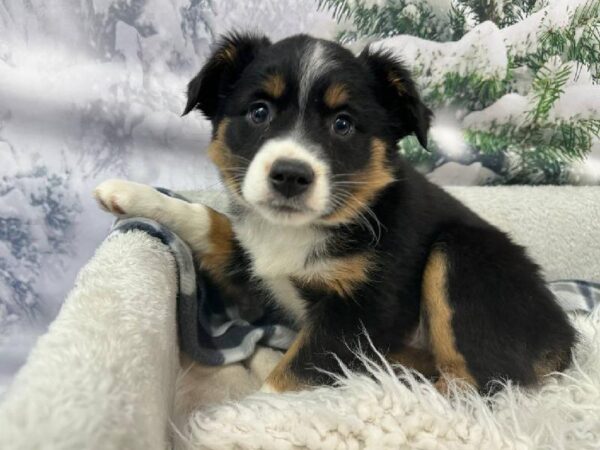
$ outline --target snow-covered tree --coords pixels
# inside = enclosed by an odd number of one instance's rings
[[[462,137],[466,142],[466,152],[457,155],[448,150],[444,141],[433,136],[432,153],[426,153],[410,138],[403,140],[400,147],[402,153],[425,170],[430,170],[452,159],[468,162],[478,161],[498,174],[494,182],[515,183],[563,183],[569,181],[569,166],[587,156],[600,134],[600,0],[561,0],[550,3],[530,0],[509,1],[497,0],[452,0],[446,15],[436,11],[425,0],[320,0],[319,5],[330,10],[346,27],[337,37],[342,41],[383,39],[371,45],[392,50],[410,66],[429,106],[441,117],[449,118],[463,130]]]
[[[74,6],[80,13],[85,34],[90,37],[90,44],[98,55],[105,59],[111,59],[120,52],[118,24],[125,24],[135,30],[140,41],[140,58],[144,63],[145,69],[156,68],[178,71],[195,67],[198,58],[205,56],[209,44],[213,39],[213,0],[174,0],[167,2],[160,0],[111,0],[102,2],[74,2],[79,4]]]
[[[338,40],[346,43],[362,38],[384,38],[402,34],[407,34],[431,40],[443,40],[449,37],[447,23],[435,13],[431,5],[425,1],[419,0],[318,0],[318,7],[329,9],[337,20],[350,22],[351,26],[345,28],[338,33]]]
[[[271,40],[276,41],[291,35],[301,33],[308,33],[321,37],[331,38],[331,32],[335,24],[326,12],[317,10],[314,0],[249,0],[245,1],[225,0],[212,0],[214,15],[213,23],[218,34],[229,32],[233,30],[247,30],[265,33]]]

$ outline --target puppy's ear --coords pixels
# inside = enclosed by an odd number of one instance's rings
[[[427,149],[427,133],[430,125],[432,114],[431,110],[423,104],[409,72],[402,64],[399,59],[394,56],[388,51],[370,51],[368,47],[359,55],[374,76],[375,84],[374,88],[379,103],[387,110],[390,117],[392,130],[396,139],[400,139],[408,134],[414,134],[423,148]]]
[[[197,108],[202,111],[207,118],[213,120],[218,114],[221,99],[229,94],[233,85],[239,78],[245,67],[253,61],[262,49],[272,44],[267,37],[248,34],[233,33],[221,37],[214,51],[198,74],[188,83],[187,104],[182,116]]]

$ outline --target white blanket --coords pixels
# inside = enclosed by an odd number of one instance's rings
[[[574,366],[564,374],[550,376],[542,388],[525,392],[510,386],[489,404],[478,396],[462,394],[451,400],[443,398],[427,384],[417,383],[410,377],[405,385],[383,369],[374,369],[377,381],[349,374],[338,389],[322,389],[296,394],[252,394],[278,355],[264,349],[247,363],[220,368],[195,368],[184,375],[198,380],[194,392],[180,392],[177,398],[176,432],[171,419],[178,364],[175,325],[176,275],[172,257],[161,243],[138,231],[105,242],[81,273],[57,320],[40,340],[0,406],[0,448],[15,449],[121,449],[165,448],[173,434],[178,444],[190,448],[418,448],[600,448],[600,312],[573,319],[581,335]],[[454,191],[480,213],[511,232],[516,240],[530,247],[549,279],[566,278],[598,279],[600,271],[600,188],[470,188]],[[191,406],[201,407],[188,419],[183,413]]]

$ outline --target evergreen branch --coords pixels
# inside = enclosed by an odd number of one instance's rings
[[[467,11],[474,16],[476,23],[481,23],[485,21],[492,21],[501,28],[517,23],[546,5],[546,1],[539,2],[536,0],[513,0],[509,1],[499,0],[455,0],[456,4],[450,5],[463,12]]]
[[[465,130],[463,134],[465,140],[471,148],[472,157],[486,165],[486,161],[495,161],[499,158],[504,161],[502,168],[495,165],[491,168],[500,175],[499,184],[560,184],[568,182],[568,169],[574,161],[581,161],[587,156],[595,139],[600,138],[600,119],[580,119],[571,121],[547,122],[542,124],[521,126],[513,124],[497,126],[490,130]],[[399,154],[415,166],[430,169],[445,161],[441,150],[436,147],[433,141],[430,146],[430,152],[424,150],[413,136],[409,136],[399,142]],[[509,158],[501,158],[507,154]]]
[[[600,119],[581,119],[574,121],[562,121],[557,124],[552,124],[553,132],[548,140],[549,148],[555,149],[557,153],[569,160],[582,160],[589,152],[595,139],[600,138]]]
[[[573,16],[572,24],[578,27],[594,24],[598,24],[598,22],[600,15],[600,1],[596,0],[589,0],[585,4],[578,7],[575,12]]]
[[[435,158],[435,155],[438,153],[434,142],[430,142],[428,146],[430,151],[425,150],[414,136],[411,135],[404,138],[398,143],[399,154],[412,164],[416,166],[424,164],[431,164]]]
[[[498,6],[498,0],[459,0],[463,5],[468,6],[475,16],[478,24],[488,20],[493,22],[499,24],[501,20],[501,10]]]
[[[406,34],[432,40],[438,40],[448,36],[448,27],[446,22],[439,19],[433,12],[427,2],[423,1],[417,2],[410,0],[389,0],[383,5],[370,5],[364,0],[318,0],[318,8],[331,10],[334,19],[339,22],[343,19],[347,19],[352,22],[352,28],[341,32],[337,38],[342,42],[349,42],[366,36],[370,37],[385,38],[402,34]]]
[[[577,119],[575,120],[561,120],[557,122],[548,122],[541,124],[522,126],[511,124],[507,124],[495,127],[491,130],[466,130],[464,134],[467,142],[476,150],[486,155],[508,150],[514,150],[524,154],[539,155],[543,157],[549,156],[553,159],[567,161],[581,160],[589,153],[594,139],[600,137],[600,119]]]
[[[458,40],[467,33],[468,29],[467,24],[467,16],[469,15],[470,11],[467,5],[464,4],[459,1],[455,2],[451,2],[450,7],[448,14],[448,23],[451,30],[451,40]]]
[[[587,67],[595,81],[599,81],[600,73],[600,60],[597,56],[600,52],[600,0],[590,0],[575,10],[567,26],[560,28],[547,28],[540,31],[539,38],[539,44],[536,51],[524,58],[524,62],[536,71],[549,59],[554,56],[558,57],[565,61],[575,61],[577,65],[577,77],[583,66]]]
[[[600,119],[550,119],[550,112],[564,91],[565,85],[573,74],[576,79],[585,66],[597,83],[600,76],[600,0],[589,0],[572,12],[566,26],[539,29],[536,49],[523,56],[515,57],[513,49],[508,49],[508,64],[506,73],[495,77],[480,75],[473,63],[468,63],[466,75],[453,72],[435,75],[434,82],[427,66],[417,66],[415,76],[421,86],[425,102],[432,108],[448,107],[471,111],[486,108],[509,92],[529,93],[532,105],[521,123],[494,125],[488,130],[465,130],[464,135],[474,157],[502,176],[501,183],[563,183],[568,181],[569,168],[572,163],[583,159],[590,152],[593,142],[600,138]],[[450,13],[444,18],[436,18],[424,0],[389,0],[384,4],[367,6],[366,0],[318,0],[319,7],[331,10],[336,20],[348,19],[351,26],[339,34],[338,39],[344,43],[366,37],[384,38],[400,34],[408,34],[431,40],[458,39],[468,32],[470,26],[491,19],[500,27],[515,23],[547,5],[548,0],[515,0],[510,2],[499,0],[452,0]],[[431,168],[449,159],[432,142],[432,153],[421,148],[413,137],[407,137],[399,143],[399,153],[416,166]],[[534,75],[531,84],[525,87],[521,81],[529,82],[528,70]],[[428,58],[416,58],[426,63]]]
[[[512,73],[508,71],[505,77],[501,78],[495,77],[484,77],[476,73],[471,73],[467,75],[462,75],[455,72],[451,72],[444,74],[442,81],[432,85],[426,86],[424,90],[424,98],[429,105],[434,107],[447,106],[453,106],[475,110],[484,108],[490,105],[496,101],[510,90]]]
[[[317,0],[317,10],[327,10],[331,12],[333,19],[339,22],[344,19],[352,17],[352,6],[350,1],[346,0]]]
[[[572,162],[583,160],[589,153],[594,140],[600,138],[600,119],[580,119],[576,120],[540,123],[535,125],[521,126],[510,124],[499,126],[491,130],[466,130],[464,134],[465,140],[472,148],[474,152],[481,155],[510,154],[517,157],[518,163],[506,168],[503,172],[504,182],[529,182],[536,181],[540,183],[565,181],[564,174]]]
[[[497,24],[501,27],[506,27],[521,21],[532,14],[544,7],[547,6],[548,0],[543,1],[531,0],[516,0],[512,1],[508,1],[503,3],[503,13],[504,15],[500,24]]]
[[[536,103],[534,107],[528,114],[528,119],[534,123],[547,119],[549,113],[557,99],[561,96],[564,91],[564,87],[571,73],[571,67],[567,64],[563,64],[554,70],[546,65],[540,68],[536,74],[532,84],[533,95]]]

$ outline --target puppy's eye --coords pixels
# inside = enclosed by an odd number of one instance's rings
[[[338,115],[335,119],[332,125],[333,131],[337,134],[344,136],[348,135],[353,129],[353,124],[351,120],[348,116],[342,115]]]
[[[256,124],[262,124],[268,121],[271,114],[269,108],[267,104],[262,102],[254,104],[250,106],[249,112],[249,116],[252,121]]]

